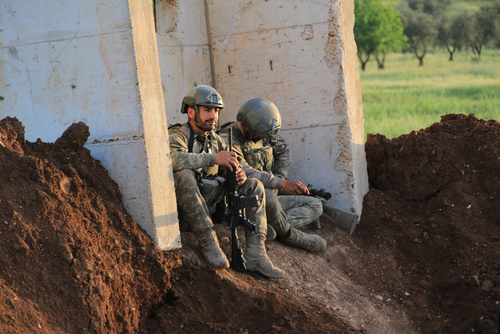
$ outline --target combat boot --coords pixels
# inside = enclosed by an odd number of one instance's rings
[[[275,267],[267,255],[264,242],[264,235],[257,233],[252,233],[248,231],[245,231],[246,237],[246,248],[244,252],[243,257],[245,261],[246,269],[253,272],[258,272],[268,277],[275,278],[282,278],[285,274],[284,270]]]
[[[203,253],[210,267],[214,269],[224,269],[229,267],[229,263],[225,255],[220,248],[216,234],[214,230],[209,230],[198,235],[198,240],[201,247]]]
[[[281,237],[281,239],[288,245],[306,250],[310,252],[320,252],[326,249],[326,240],[319,236],[314,234],[307,234],[295,228],[291,227],[290,229],[290,233],[288,237]]]
[[[267,227],[266,241],[271,241],[275,239],[276,239],[277,235],[276,231],[269,225]]]

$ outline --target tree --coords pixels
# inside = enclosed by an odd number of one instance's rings
[[[413,52],[419,61],[419,66],[423,66],[423,60],[429,48],[433,45],[438,34],[439,22],[443,21],[446,16],[447,8],[451,4],[451,0],[408,0],[402,2],[397,6],[402,17],[404,28],[404,34],[408,37],[409,51]]]
[[[386,6],[382,5],[381,0],[355,0],[355,18],[354,33],[358,51],[358,57],[361,63],[362,70],[364,71],[367,63],[372,55],[376,53],[383,55],[384,59],[386,54],[395,51],[401,51],[405,41],[402,32],[402,27],[400,19],[392,6]]]
[[[428,51],[428,49],[433,43],[438,33],[437,26],[437,22],[431,15],[421,12],[414,12],[414,14],[408,19],[407,24],[404,29],[404,33],[408,38],[408,42],[410,46],[410,49],[415,55],[419,61],[419,66],[423,66],[423,60]]]
[[[437,38],[437,44],[446,48],[449,53],[449,60],[453,62],[453,56],[455,51],[461,51],[466,46],[470,44],[472,25],[473,20],[470,14],[466,13],[463,13],[449,20],[446,19],[441,22],[439,26]]]
[[[432,16],[437,17],[444,15],[448,6],[452,4],[451,0],[407,0],[408,7],[413,11],[417,12],[421,12],[432,15]]]
[[[361,63],[362,70],[364,71],[367,63],[372,55],[375,51],[379,42],[379,36],[376,35],[374,27],[380,26],[380,15],[379,15],[382,6],[379,0],[372,1],[370,0],[355,0],[355,14],[354,35],[358,51],[357,55]]]
[[[403,27],[399,15],[396,11],[393,6],[389,5],[382,10],[385,11],[381,14],[386,18],[382,22],[379,32],[383,37],[375,52],[377,62],[379,69],[384,69],[384,64],[386,55],[392,52],[400,52],[409,45],[407,43],[407,37],[403,33]]]
[[[470,45],[474,54],[480,56],[483,47],[487,45],[490,41],[498,39],[500,35],[500,19],[498,13],[497,7],[484,7],[480,11],[476,12],[473,18],[473,23],[472,36],[470,41]]]

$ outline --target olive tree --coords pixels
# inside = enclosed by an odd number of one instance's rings
[[[383,65],[383,60],[388,53],[395,51],[401,51],[404,46],[405,38],[402,33],[402,25],[398,15],[392,6],[386,6],[382,4],[381,0],[355,0],[355,18],[354,33],[358,51],[358,57],[361,63],[362,70],[365,70],[366,64],[374,53],[379,59],[379,67]]]
[[[383,37],[375,52],[375,54],[379,69],[383,69],[386,55],[392,52],[400,52],[407,47],[407,37],[403,33],[403,28],[401,20],[398,13],[396,11],[393,6],[389,5],[384,8],[383,16],[386,18],[382,22],[379,32]]]
[[[470,45],[473,53],[479,56],[481,55],[482,48],[487,45],[491,41],[499,40],[498,39],[500,35],[500,18],[499,13],[500,11],[498,6],[496,7],[485,7],[481,9],[481,11],[476,12],[472,20],[473,27],[472,30],[472,35],[470,41]]]
[[[473,18],[471,14],[466,13],[462,13],[450,19],[446,19],[441,22],[438,29],[437,41],[437,45],[446,48],[449,53],[449,60],[453,62],[453,56],[456,51],[460,51],[469,45],[471,40],[471,33],[473,29]]]
[[[414,11],[410,9],[410,10],[403,11],[404,33],[408,37],[409,51],[413,52],[419,61],[419,66],[423,66],[423,60],[429,49],[433,45],[438,33],[438,20],[430,14],[420,11]]]

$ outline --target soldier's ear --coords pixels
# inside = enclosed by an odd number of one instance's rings
[[[193,107],[188,107],[187,109],[188,117],[191,119],[195,119],[195,111]]]

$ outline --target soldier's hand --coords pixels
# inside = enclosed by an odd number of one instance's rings
[[[247,179],[246,174],[244,170],[238,167],[235,172],[237,184],[239,185],[243,184],[246,180]]]
[[[234,152],[225,151],[221,151],[217,153],[216,154],[216,164],[220,166],[226,166],[232,172],[234,167],[236,170],[239,166],[236,153]]]
[[[299,181],[293,180],[283,180],[282,187],[282,189],[291,194],[296,195],[305,194],[309,194],[309,191],[307,187]]]

